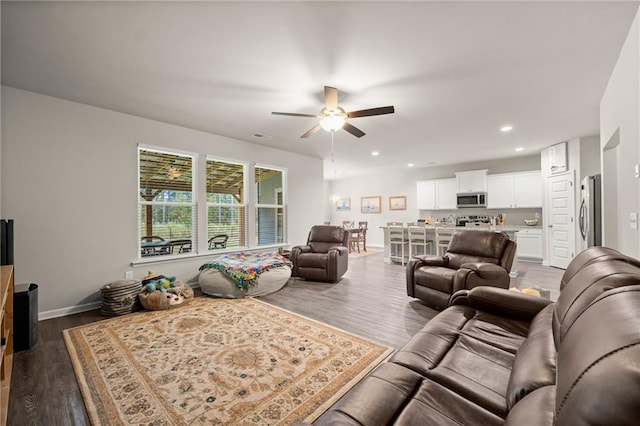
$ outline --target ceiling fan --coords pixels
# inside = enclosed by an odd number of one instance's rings
[[[394,112],[394,106],[388,106],[347,112],[342,108],[338,106],[338,91],[335,87],[324,86],[325,106],[318,115],[299,113],[272,112],[273,115],[280,115],[301,117],[320,118],[319,123],[300,137],[307,138],[314,134],[322,128],[332,132],[341,128],[359,138],[365,135],[363,131],[347,122],[347,119],[395,113]]]

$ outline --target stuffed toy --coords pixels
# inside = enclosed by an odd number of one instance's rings
[[[149,272],[150,273],[143,278],[142,283],[145,287],[147,291],[152,292],[156,290],[159,290],[164,293],[170,288],[175,287],[175,276],[169,276],[165,277],[164,275],[156,274]]]
[[[139,298],[144,308],[148,310],[165,310],[180,306],[193,298],[194,293],[191,288],[176,280],[175,276],[166,276],[150,273],[142,280],[143,290],[139,294]]]

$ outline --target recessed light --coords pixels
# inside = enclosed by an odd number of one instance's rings
[[[373,156],[378,156],[380,153],[377,151],[372,151],[371,154]]]
[[[506,125],[500,128],[501,133],[502,132],[510,132],[513,128],[514,127],[510,125]]]
[[[268,135],[257,133],[255,133],[250,136],[261,139],[271,139],[272,137]]]
[[[520,152],[524,150],[524,147],[519,147],[515,148],[516,153],[517,152]]]
[[[408,162],[407,167],[414,167],[414,164],[413,163],[409,163]]]

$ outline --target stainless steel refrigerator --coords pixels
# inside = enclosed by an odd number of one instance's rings
[[[582,250],[592,246],[602,246],[602,227],[601,204],[601,175],[599,175],[587,176],[582,180],[581,189],[582,199],[580,207],[578,220],[581,237]]]

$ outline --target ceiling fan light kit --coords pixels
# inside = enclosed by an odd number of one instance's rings
[[[320,118],[319,123],[300,137],[307,138],[314,134],[321,128],[327,131],[332,132],[342,129],[359,138],[365,135],[363,131],[347,122],[347,119],[395,113],[394,106],[381,107],[347,112],[342,108],[337,105],[338,101],[338,91],[335,87],[324,86],[325,100],[325,107],[321,110],[319,115],[299,113],[272,112],[273,115],[281,115],[301,117]]]
[[[168,168],[167,173],[167,175],[172,178],[179,178],[182,174],[178,168],[173,165],[172,165]]]
[[[324,130],[333,132],[342,128],[346,122],[346,120],[343,116],[339,115],[327,115],[320,120],[320,125]]]

